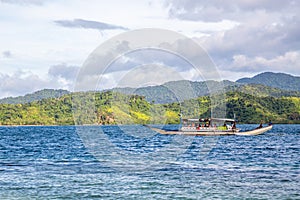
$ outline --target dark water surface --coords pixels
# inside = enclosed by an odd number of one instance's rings
[[[142,126],[126,126],[122,127],[114,126],[97,127],[53,126],[29,127],[0,127],[0,199],[300,199],[300,125],[275,125],[272,130],[262,135],[256,136],[191,137],[159,135]],[[255,125],[242,125],[239,127],[245,130],[255,127]]]

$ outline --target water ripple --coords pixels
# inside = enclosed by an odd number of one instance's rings
[[[121,152],[111,157],[112,151],[108,148],[102,148],[101,157],[96,159],[83,144],[81,139],[76,132],[76,127],[71,126],[19,127],[0,127],[0,199],[300,199],[299,185],[300,181],[300,125],[275,125],[272,131],[262,135],[246,137],[241,136],[219,137],[215,146],[205,157],[199,155],[204,142],[202,137],[193,137],[191,143],[184,151],[175,146],[171,146],[170,153],[161,158],[159,153],[153,154],[168,145],[172,144],[173,137],[151,134],[147,137],[146,131],[138,126],[132,126],[126,127],[136,134],[128,135],[114,127],[104,127],[105,133],[109,139]],[[139,158],[129,162],[123,155],[130,154]],[[253,125],[241,125],[240,128],[251,129]],[[138,137],[139,130],[144,136]],[[99,144],[104,141],[94,141]],[[119,166],[115,168],[110,166]]]

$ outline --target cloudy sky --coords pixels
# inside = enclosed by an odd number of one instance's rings
[[[91,53],[100,45],[111,38],[130,31],[145,28],[157,28],[170,30],[184,35],[194,40],[206,51],[217,67],[222,79],[235,80],[247,76],[252,76],[264,71],[282,72],[300,76],[300,1],[294,0],[245,0],[233,1],[211,0],[207,1],[199,0],[173,0],[161,1],[131,0],[126,2],[119,0],[102,1],[94,0],[83,1],[77,0],[0,0],[0,97],[17,96],[45,88],[61,88],[73,91],[76,76]],[[130,54],[117,60],[111,70],[107,71],[102,81],[103,87],[112,87],[116,85],[120,76],[132,77],[128,71],[128,65],[150,66],[145,70],[151,69],[151,63],[157,63],[171,67],[169,71],[174,75],[174,70],[180,71],[180,76],[173,76],[194,80],[201,80],[190,70],[185,70],[185,63],[172,56],[160,53],[148,51]],[[135,67],[134,74],[138,71]],[[157,70],[157,66],[152,67]]]

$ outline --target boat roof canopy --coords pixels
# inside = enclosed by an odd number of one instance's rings
[[[236,122],[236,120],[227,118],[211,118],[211,120],[217,121],[221,121],[232,122]]]
[[[183,121],[196,122],[204,122],[213,121],[228,122],[236,122],[236,120],[227,118],[207,118],[203,119],[202,118],[198,119],[183,119]]]

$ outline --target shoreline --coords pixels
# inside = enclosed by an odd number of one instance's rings
[[[48,127],[65,126],[135,126],[140,125],[142,126],[143,124],[110,124],[105,125],[97,124],[89,124],[77,125],[73,124],[75,125],[0,125],[0,127]],[[273,125],[300,125],[300,123],[273,123]],[[242,124],[237,124],[240,125],[256,125],[259,123],[240,123]],[[180,124],[149,124],[152,125],[170,125],[177,126]]]

